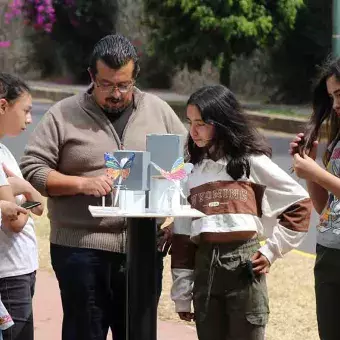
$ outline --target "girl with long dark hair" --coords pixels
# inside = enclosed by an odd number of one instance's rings
[[[268,320],[269,309],[265,275],[275,260],[301,243],[308,230],[311,206],[307,192],[286,173],[270,160],[271,149],[249,121],[232,92],[222,85],[202,87],[190,97],[187,106],[187,117],[191,128],[187,143],[188,161],[194,164],[194,168],[188,179],[189,195],[188,200],[192,207],[206,214],[206,216],[192,221],[181,219],[175,220],[174,235],[172,250],[172,263],[173,285],[171,293],[181,320],[195,320],[199,339],[204,340],[256,340],[264,339],[265,326]],[[258,238],[265,233],[269,236],[265,244],[261,246]],[[194,315],[191,311],[191,299],[194,303]]]
[[[321,216],[317,230],[316,260],[314,269],[317,318],[320,338],[326,340],[340,339],[340,330],[338,318],[338,310],[340,302],[340,181],[340,136],[339,132],[340,124],[340,59],[336,60],[329,59],[322,67],[320,77],[315,87],[313,98],[313,111],[305,133],[299,133],[290,145],[290,153],[295,156],[293,166],[297,176],[306,180],[309,193],[316,211]],[[325,123],[327,134],[327,147],[323,155],[323,163],[326,169],[322,168],[315,160],[317,155],[318,141],[321,134],[321,126]]]

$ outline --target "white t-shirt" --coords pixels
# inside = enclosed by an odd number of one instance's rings
[[[30,216],[25,226],[20,233],[13,233],[1,225],[0,230],[0,278],[22,275],[31,273],[38,269],[38,257],[37,242],[34,230],[34,222]],[[4,163],[13,173],[22,178],[22,175],[19,167],[14,157],[8,149],[4,145],[0,143],[0,186],[9,185],[2,166]],[[20,204],[23,197],[22,195],[16,197],[17,204]]]

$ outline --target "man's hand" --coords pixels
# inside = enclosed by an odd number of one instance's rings
[[[189,322],[191,321],[195,321],[195,318],[194,313],[188,312],[178,312],[178,314],[181,320],[187,321]]]
[[[112,179],[105,175],[101,175],[103,176],[91,177],[81,177],[79,188],[80,193],[84,194],[85,195],[92,195],[96,197],[100,197],[104,196],[108,194],[112,191],[113,181]]]
[[[270,263],[268,260],[261,252],[257,251],[253,256],[251,259],[253,266],[253,270],[255,274],[259,275],[268,273],[270,268]]]
[[[6,201],[1,200],[0,202],[1,216],[4,219],[6,219],[10,221],[16,221],[18,218],[19,213],[26,214],[29,212],[27,210],[21,207],[14,203]]]

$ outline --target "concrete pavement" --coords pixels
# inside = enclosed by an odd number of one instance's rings
[[[37,272],[37,280],[35,292],[34,303],[35,335],[35,340],[60,340],[61,338],[62,310],[57,280],[55,278],[54,274],[43,270]],[[197,340],[196,332],[194,327],[179,323],[158,321],[158,340],[179,340],[179,336],[181,340]],[[108,339],[112,339],[111,335],[109,335]]]

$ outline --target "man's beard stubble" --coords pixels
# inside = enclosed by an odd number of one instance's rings
[[[120,115],[124,112],[127,107],[129,107],[132,101],[131,102],[125,103],[122,106],[118,107],[111,107],[110,105],[106,104],[104,104],[104,106],[102,108],[105,113],[109,115],[115,115],[119,116]],[[105,100],[108,102],[115,104],[119,103],[121,100],[122,99],[109,98]]]

